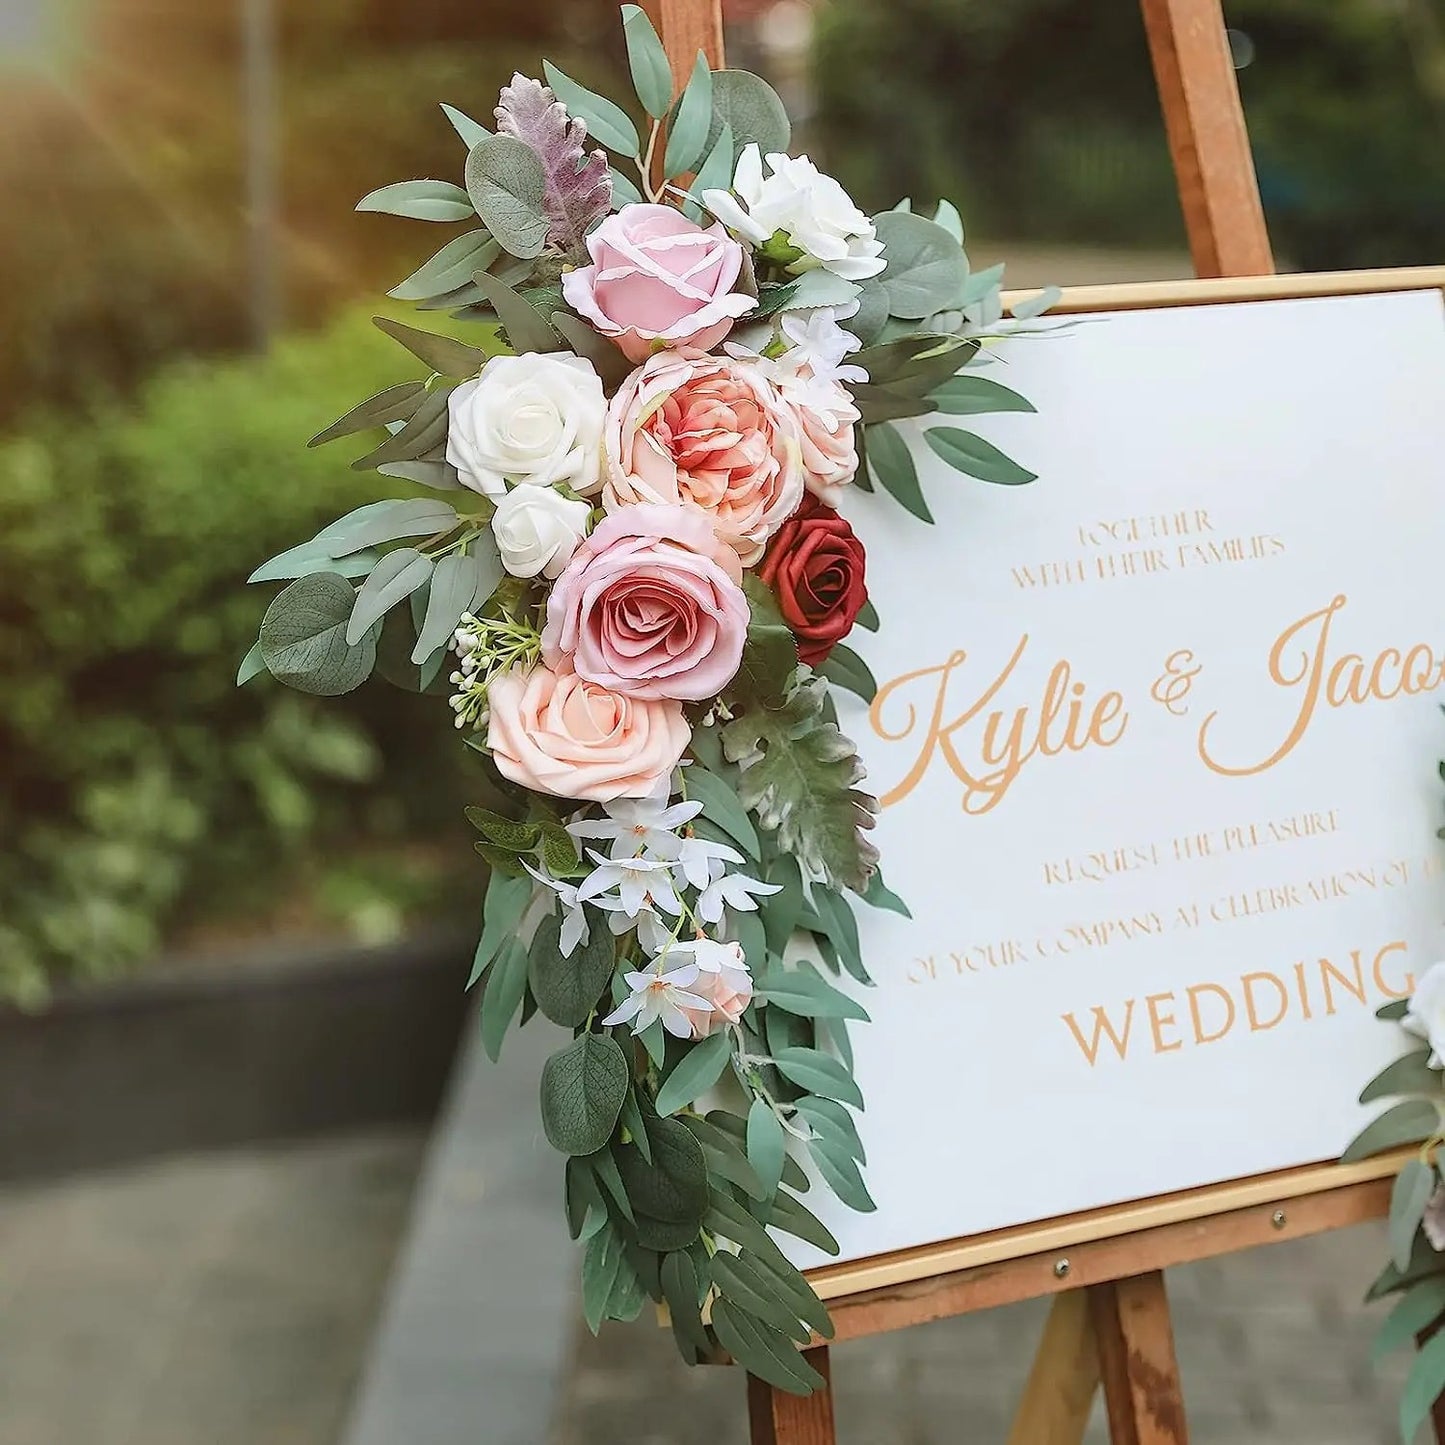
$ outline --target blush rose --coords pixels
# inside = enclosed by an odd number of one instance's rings
[[[758,574],[772,588],[783,616],[797,639],[799,659],[810,666],[821,664],[852,627],[867,598],[864,548],[845,518],[810,494],[773,540]]]
[[[562,798],[603,802],[649,796],[671,773],[690,742],[691,731],[679,703],[663,700],[644,700],[623,696],[571,673],[559,673],[544,666],[525,673],[515,669],[493,679],[488,688],[489,713],[487,747],[500,773],[521,786]]]
[[[716,532],[749,567],[758,561],[769,538],[795,510],[805,490],[797,416],[761,367],[745,360],[684,351],[660,353],[626,379],[609,406],[604,439],[606,476],[602,502],[609,512],[639,502],[679,504],[705,516]]]
[[[741,567],[734,553],[717,539],[705,519],[679,506],[633,505],[605,517],[559,575],[549,598],[541,645],[544,659],[553,668],[568,666],[593,683],[637,699],[711,700],[733,677],[739,665],[749,620],[749,608],[741,586]]]
[[[632,204],[603,220],[585,239],[591,264],[564,273],[561,284],[565,300],[579,315],[618,346],[631,361],[640,362],[659,347],[693,346],[706,351],[723,340],[738,317],[755,307],[755,297],[734,289],[741,273],[744,250],[718,223],[702,228],[668,205]]]

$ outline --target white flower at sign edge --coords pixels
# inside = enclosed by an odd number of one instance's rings
[[[1405,1029],[1428,1042],[1431,1050],[1427,1063],[1432,1068],[1445,1068],[1445,962],[1437,962],[1427,969],[1418,981],[1407,1005],[1406,1013],[1401,1021]]]
[[[634,1033],[640,1033],[659,1020],[666,1031],[679,1038],[693,1038],[693,1025],[684,1009],[706,1013],[711,1006],[707,998],[688,992],[689,987],[697,982],[700,970],[694,965],[667,969],[667,956],[663,955],[653,961],[645,970],[627,973],[624,977],[631,993],[602,1023],[609,1026],[630,1021]]]
[[[503,566],[511,575],[522,578],[544,577],[556,579],[586,535],[591,509],[586,501],[566,497],[550,487],[518,485],[499,500],[491,525]]]
[[[731,191],[711,188],[703,193],[703,204],[732,231],[760,248],[781,231],[791,246],[805,254],[786,267],[793,275],[820,266],[847,280],[863,281],[885,270],[882,242],[877,241],[874,223],[854,203],[835,178],[821,172],[806,156],[792,157],[782,153],[770,153],[766,158],[771,174],[765,176],[759,146],[752,142],[740,153]]]
[[[576,839],[612,840],[611,856],[614,860],[642,855],[671,862],[677,859],[682,844],[675,831],[698,815],[703,805],[697,800],[668,805],[666,788],[649,797],[638,799],[622,799],[602,805],[607,817],[575,819],[567,825],[568,832]]]
[[[524,860],[523,866],[532,878],[558,896],[563,915],[559,935],[559,951],[563,957],[570,957],[580,943],[589,941],[590,931],[585,911],[577,897],[578,888],[564,880],[556,879],[536,869]]]
[[[565,485],[584,497],[600,488],[601,444],[606,405],[601,379],[588,360],[574,355],[532,353],[490,358],[478,376],[456,386],[448,396],[449,418],[446,457],[467,487],[500,500],[508,482],[545,487]]]
[[[744,912],[757,911],[758,905],[753,895],[767,896],[781,891],[781,885],[770,884],[739,874],[724,874],[713,881],[699,894],[695,908],[696,916],[704,922],[715,924],[721,921],[725,907]]]

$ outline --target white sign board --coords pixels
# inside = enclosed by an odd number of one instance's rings
[[[1445,814],[1434,760],[1445,754],[1445,588],[1445,320],[1439,291],[1117,312],[1087,320],[1051,339],[1009,342],[992,374],[1032,399],[1040,414],[961,419],[1040,474],[1031,487],[1007,488],[959,478],[909,433],[936,527],[928,528],[885,499],[854,495],[845,506],[866,544],[881,632],[853,636],[881,684],[876,702],[839,708],[885,807],[876,834],[889,884],[911,905],[912,921],[860,907],[872,1024],[853,1029],[874,1215],[825,1210],[847,1260],[1334,1157],[1364,1121],[1357,1090],[1399,1051],[1398,1037],[1372,1016],[1441,953],[1445,862],[1434,835]]]

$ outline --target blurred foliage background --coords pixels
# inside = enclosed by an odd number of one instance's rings
[[[368,189],[407,176],[459,177],[462,148],[436,104],[443,99],[484,120],[514,67],[535,71],[541,53],[597,88],[621,93],[620,31],[608,0],[276,0],[268,39],[265,0],[0,0],[0,646],[0,994],[37,1002],[54,979],[103,976],[176,948],[194,951],[257,936],[343,930],[378,940],[437,912],[474,910],[478,882],[459,817],[469,781],[445,706],[373,683],[343,703],[316,703],[262,681],[238,692],[232,681],[271,589],[243,587],[252,566],[376,493],[376,477],[349,472],[343,447],[307,453],[304,439],[366,393],[414,373],[416,364],[367,324],[374,300],[444,242],[452,229],[351,213]],[[805,141],[869,207],[948,194],[962,206],[976,250],[1023,259],[1029,280],[1070,280],[1076,253],[1122,277],[1183,263],[1183,239],[1140,21],[1133,5],[1055,0],[739,0],[728,5],[730,59],[766,71],[788,98]],[[1273,236],[1284,261],[1308,269],[1445,260],[1445,0],[1226,0]],[[275,195],[274,218],[247,214],[259,178]]]

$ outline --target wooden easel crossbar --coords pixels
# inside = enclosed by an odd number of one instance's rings
[[[1007,1445],[1080,1445],[1097,1390],[1102,1384],[1113,1445],[1186,1445],[1188,1432],[1163,1275],[1167,1267],[1342,1228],[1385,1215],[1398,1158],[1387,1156],[1354,1166],[1318,1165],[815,1271],[809,1276],[829,1307],[839,1342],[1047,1295],[1054,1301]],[[1273,277],[1274,266],[1243,112],[1228,47],[1221,0],[1140,0],[1196,274],[1200,277],[1265,279],[1092,288],[1067,299],[1068,309],[1089,310],[1445,286],[1445,269],[1317,278]],[[747,1392],[752,1445],[834,1445],[832,1390],[793,1397],[750,1375]],[[723,64],[722,0],[646,0],[679,84],[685,83],[699,49],[716,69]],[[825,1380],[830,1379],[828,1347],[819,1342],[806,1355]],[[1436,1405],[1435,1433],[1445,1445],[1445,1409]]]

